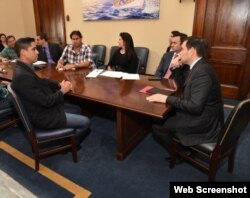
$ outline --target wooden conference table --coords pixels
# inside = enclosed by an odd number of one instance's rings
[[[148,80],[148,76],[144,75],[140,75],[140,80],[123,80],[114,78],[98,76],[97,78],[84,78],[89,71],[89,69],[80,69],[73,71],[64,71],[60,72],[56,70],[54,65],[48,65],[44,68],[35,70],[38,76],[59,81],[65,80],[69,80],[73,86],[72,91],[67,94],[71,97],[75,97],[84,101],[89,101],[114,107],[116,112],[117,136],[117,147],[116,156],[118,160],[123,160],[128,153],[136,146],[143,137],[145,137],[150,130],[153,118],[164,118],[170,109],[170,106],[166,104],[154,103],[150,103],[146,100],[147,94],[141,93],[138,91],[148,85],[160,88],[173,88],[171,80],[151,81]],[[8,80],[12,80],[13,68],[13,64],[10,64],[5,68],[8,73],[0,74],[0,78]]]

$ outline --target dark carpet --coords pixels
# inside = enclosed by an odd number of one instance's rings
[[[81,144],[82,148],[78,152],[79,162],[74,164],[71,153],[59,154],[42,159],[41,163],[81,186],[92,192],[91,198],[165,198],[169,197],[169,182],[174,181],[207,181],[207,175],[186,163],[179,164],[173,169],[169,169],[168,164],[166,160],[167,154],[163,148],[155,142],[150,134],[144,139],[124,161],[119,161],[115,159],[116,143],[116,128],[115,123],[111,120],[96,116],[91,118],[91,133]],[[0,151],[0,168],[32,192],[39,197],[49,198],[56,197],[72,197],[73,195],[42,176],[4,152]],[[216,180],[219,181],[250,181],[250,168],[249,170],[250,160],[248,150],[250,150],[250,127],[249,125],[240,140],[238,149],[236,154],[235,165],[233,174],[227,173],[227,163],[222,164],[218,170]],[[9,128],[0,134],[2,139],[9,144],[26,154],[32,156],[30,145],[23,130],[16,128]],[[231,110],[225,109],[225,118]]]

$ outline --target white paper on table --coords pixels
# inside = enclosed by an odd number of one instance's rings
[[[40,65],[47,64],[47,62],[41,61],[35,61],[37,62],[33,63],[33,65]]]
[[[139,80],[140,79],[139,74],[133,74],[127,73],[123,73],[122,79],[125,80]]]
[[[121,78],[122,77],[124,73],[123,72],[113,71],[106,71],[101,74],[99,75],[103,76],[117,78]]]
[[[86,77],[87,78],[94,78],[98,76],[102,71],[103,73],[103,69],[95,69],[89,73]]]

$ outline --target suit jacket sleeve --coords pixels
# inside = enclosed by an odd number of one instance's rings
[[[51,55],[51,57],[56,64],[57,62],[60,58],[62,54],[62,48],[58,45],[60,44],[54,43],[48,43],[49,50]]]
[[[55,90],[59,90],[61,87],[59,82],[52,80],[47,79],[43,78],[45,79],[39,79],[44,82],[43,83],[48,85],[51,89]]]
[[[52,85],[53,83],[48,80],[44,79],[40,80],[37,76],[33,75],[34,76],[28,75],[20,75],[22,76],[18,76],[15,80],[16,81],[15,86],[17,87],[12,87],[18,92],[20,92],[18,94],[22,95],[23,98],[28,101],[31,100],[31,102],[39,106],[42,106],[48,108],[54,106],[54,105],[63,104],[64,100],[63,93],[59,90],[55,92],[52,92],[52,89],[49,93],[48,90],[45,84],[49,84]],[[52,86],[56,86],[55,84]],[[38,81],[38,83],[35,82]],[[25,88],[25,90],[22,89]]]
[[[193,71],[184,89],[183,95],[182,97],[168,96],[167,101],[169,104],[182,111],[187,112],[198,115],[201,114],[204,107],[209,94],[211,93],[212,81],[213,80],[209,77],[209,73],[205,71],[207,70],[197,68],[195,71]]]
[[[38,56],[38,60],[42,61],[46,61],[45,60],[43,56],[42,46],[41,48],[41,46],[37,46],[37,51],[39,52]]]
[[[162,77],[164,77],[165,74],[168,69],[171,62],[172,58],[174,54],[174,52],[167,52],[169,53],[164,53],[164,54],[161,59],[160,63],[156,71],[155,76]]]
[[[163,77],[164,75],[163,73],[164,71],[163,72],[164,64],[165,61],[164,60],[166,57],[166,53],[163,54],[165,55],[163,55],[159,64],[155,73],[155,76],[159,77]]]
[[[62,46],[57,45],[58,50],[57,48],[58,55],[56,59],[56,62],[59,60],[62,54],[63,50],[61,47]]]

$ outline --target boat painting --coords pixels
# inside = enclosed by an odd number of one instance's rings
[[[160,0],[82,0],[83,14],[83,20],[89,21],[90,20],[110,20],[117,19],[115,20],[128,19],[158,19],[159,17]]]

